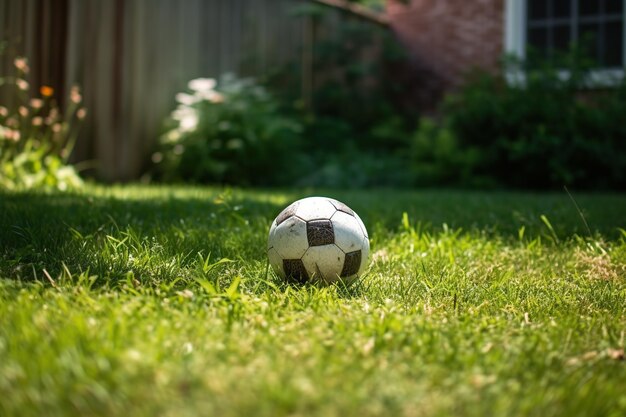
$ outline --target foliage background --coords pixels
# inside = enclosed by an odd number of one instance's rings
[[[410,68],[405,56],[391,40],[380,44],[382,58],[367,66],[358,56],[372,41],[371,34],[360,27],[345,26],[344,43],[319,43],[318,72],[326,74],[328,65],[336,69],[335,77],[318,79],[310,103],[303,103],[295,92],[299,78],[288,75],[300,73],[290,65],[265,80],[246,80],[250,94],[262,87],[272,111],[268,112],[244,94],[236,99],[215,104],[214,109],[224,109],[249,101],[246,106],[257,125],[288,122],[292,134],[287,141],[282,134],[263,135],[266,152],[258,150],[248,154],[259,167],[265,167],[264,185],[300,185],[334,187],[362,187],[383,186],[400,187],[433,186],[484,188],[561,189],[565,186],[577,189],[626,190],[626,129],[621,121],[626,102],[626,83],[620,79],[611,80],[610,87],[600,86],[593,80],[595,65],[575,47],[557,61],[531,60],[524,62],[505,60],[499,76],[478,70],[469,74],[466,83],[442,103],[436,120],[422,117],[411,101],[411,91],[402,87],[411,84],[410,76],[401,78],[402,68]],[[245,173],[247,163],[223,153],[218,163],[228,165],[239,177],[222,178],[212,177],[205,180],[238,184],[254,183],[252,170]],[[237,126],[238,118],[222,110],[222,122]],[[212,136],[197,132],[199,142],[210,142]],[[240,136],[236,132],[223,134],[230,141]],[[181,172],[179,179],[199,180]],[[515,82],[511,76],[526,74]]]

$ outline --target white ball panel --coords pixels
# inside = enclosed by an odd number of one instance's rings
[[[273,247],[274,242],[275,238],[276,224],[275,222],[272,222],[272,224],[270,228],[269,233],[267,245],[267,248],[268,250]]]
[[[361,228],[362,232],[365,235],[363,236],[369,237],[367,230],[363,222],[356,212],[354,212],[354,215],[358,223]]]
[[[281,277],[286,277],[283,269],[283,260],[278,252],[274,248],[268,249],[268,256],[270,264],[275,273]]]
[[[331,218],[335,236],[335,244],[346,253],[352,252],[361,249],[364,235],[360,226],[356,218],[351,215],[338,210]]]
[[[345,255],[335,244],[322,246],[310,247],[306,252],[302,259],[305,267],[310,277],[330,283],[338,280],[344,265]]]
[[[368,263],[368,261],[370,249],[369,238],[365,237],[362,244],[361,255],[361,264],[359,268],[358,275],[361,275],[365,270]]]
[[[295,216],[289,218],[270,231],[268,246],[274,248],[283,259],[300,259],[307,250],[308,246],[306,223],[302,220]]]
[[[310,197],[298,201],[298,205],[296,211],[297,216],[306,221],[318,219],[328,219],[335,213],[336,209],[326,198],[320,197]]]

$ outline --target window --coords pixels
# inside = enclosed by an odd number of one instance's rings
[[[601,69],[619,69],[620,73],[626,65],[626,31],[625,27],[626,13],[625,0],[506,0],[505,33],[505,43],[507,52],[512,53],[522,58],[526,57],[530,48],[542,57],[549,58],[567,50],[574,41],[586,49]]]

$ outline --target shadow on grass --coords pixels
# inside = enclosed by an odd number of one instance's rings
[[[26,278],[33,277],[32,268],[40,272],[45,268],[52,274],[60,272],[64,264],[72,270],[90,270],[92,274],[121,275],[127,272],[130,259],[136,265],[142,261],[166,264],[174,260],[178,267],[186,267],[197,262],[197,254],[215,259],[223,258],[260,260],[265,257],[266,235],[270,220],[281,210],[281,205],[245,196],[220,193],[216,191],[194,196],[165,195],[140,198],[68,194],[3,194],[0,199],[0,275]]]
[[[374,244],[381,245],[389,237],[403,228],[403,222],[408,222],[413,230],[435,234],[448,230],[485,234],[489,237],[517,240],[522,232],[527,237],[553,235],[563,242],[573,237],[588,235],[582,214],[596,237],[609,241],[620,237],[619,227],[626,229],[626,196],[617,194],[590,194],[575,196],[581,212],[575,206],[565,193],[530,194],[526,193],[448,191],[399,191],[385,190],[336,192],[287,191],[224,191],[183,187],[149,188],[137,187],[114,192],[102,189],[84,194],[44,194],[10,193],[0,194],[0,276],[26,280],[45,268],[51,274],[59,273],[65,264],[71,271],[86,271],[99,276],[122,277],[130,271],[137,275],[148,275],[156,279],[173,279],[180,268],[190,268],[198,263],[198,257],[239,259],[241,264],[264,264],[267,233],[272,220],[288,202],[312,194],[327,195],[345,202],[359,213],[368,227]],[[347,296],[360,291],[357,286],[340,290]],[[549,221],[551,231],[542,216]]]

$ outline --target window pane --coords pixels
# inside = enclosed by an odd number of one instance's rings
[[[608,22],[605,27],[605,36],[604,47],[605,47],[603,63],[607,66],[614,67],[621,67],[623,64],[623,35],[622,37],[623,30],[621,22]]]
[[[552,0],[552,17],[558,18],[569,17],[571,16],[571,4],[572,0]],[[617,0],[621,2],[623,0]]]
[[[596,15],[600,13],[600,4],[601,0],[579,0],[579,14],[582,16],[587,16]]]
[[[609,14],[618,14],[622,13],[623,9],[623,0],[605,0],[605,12]]]
[[[527,2],[528,12],[528,16],[530,20],[543,19],[547,18],[548,14],[548,2],[545,0],[528,0]]]
[[[555,25],[552,29],[552,34],[553,48],[554,50],[563,52],[567,50],[569,46],[570,42],[570,36],[571,32],[569,24],[561,24],[559,25]]]

